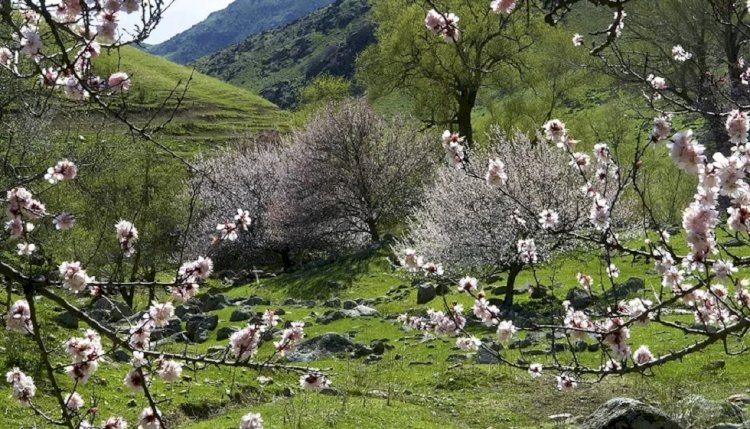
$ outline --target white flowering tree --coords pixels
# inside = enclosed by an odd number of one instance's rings
[[[99,278],[100,267],[74,257],[75,249],[55,252],[56,260],[44,259],[46,244],[42,230],[63,236],[85,226],[70,209],[71,199],[50,197],[51,189],[65,193],[65,183],[75,183],[79,174],[91,166],[76,163],[75,147],[69,157],[39,168],[40,156],[29,155],[27,144],[4,141],[6,154],[2,174],[5,216],[0,272],[6,285],[2,308],[4,328],[36,347],[40,368],[13,368],[5,375],[13,397],[43,424],[73,429],[122,429],[129,427],[156,429],[175,427],[161,410],[152,390],[156,379],[170,382],[180,378],[184,364],[258,370],[279,369],[300,373],[300,386],[317,391],[330,385],[327,376],[312,369],[286,365],[281,359],[304,338],[304,324],[292,321],[284,330],[277,328],[281,319],[271,311],[267,311],[260,322],[247,326],[231,335],[223,358],[212,357],[186,349],[177,353],[164,350],[151,335],[171,322],[176,304],[191,300],[214,269],[209,253],[186,262],[181,253],[174,261],[174,275],[164,281],[127,281],[122,273],[110,272]],[[142,126],[127,119],[127,103],[131,79],[124,70],[101,78],[93,65],[103,49],[116,51],[122,46],[143,41],[157,24],[169,2],[158,0],[102,0],[18,1],[0,0],[0,77],[3,87],[15,90],[2,93],[0,112],[5,126],[5,107],[27,112],[30,118],[45,117],[47,100],[60,101],[64,107],[94,106],[121,121],[133,135],[142,138],[185,165],[192,172],[208,181],[212,178],[156,140],[153,134],[165,125],[147,118]],[[101,365],[105,365],[115,353],[124,353],[131,361],[122,374],[124,387],[142,396],[147,405],[129,422],[121,416],[104,417],[111,413],[94,396],[85,396],[83,389]],[[147,288],[152,299],[142,311],[116,325],[103,323],[82,305],[85,296],[114,304],[125,289],[141,295]],[[114,217],[98,220],[109,224],[109,233],[100,237],[100,243],[110,243],[118,251],[109,260],[126,261],[138,258],[142,237],[135,221]],[[217,229],[217,246],[237,240],[251,223],[251,213],[234,207]],[[51,321],[43,319],[51,307],[58,307],[88,327],[82,334],[60,339],[51,334]],[[281,333],[270,356],[257,357],[264,332],[276,329]],[[238,423],[242,429],[263,428],[261,415],[248,413]],[[129,29],[119,25],[127,14],[138,18]],[[53,354],[63,350],[66,359],[61,365]],[[40,103],[28,103],[25,98],[34,99]],[[30,374],[42,374],[36,380]]]
[[[429,276],[441,276],[455,284],[457,293],[469,294],[474,300],[471,310],[477,319],[496,331],[497,342],[505,343],[522,331],[540,331],[549,334],[551,355],[543,359],[521,353],[521,359],[512,358],[468,333],[462,304],[450,304],[445,297],[443,311],[430,310],[426,317],[403,314],[400,320],[414,328],[457,337],[456,345],[465,350],[483,349],[504,364],[528,371],[532,377],[553,375],[559,390],[572,390],[581,382],[595,382],[608,376],[632,373],[648,373],[658,366],[673,362],[714,345],[720,345],[729,355],[745,353],[747,348],[740,339],[750,326],[750,281],[739,274],[739,268],[747,266],[750,260],[722,243],[718,233],[726,234],[741,243],[747,243],[750,221],[747,150],[750,121],[746,112],[736,109],[723,113],[730,154],[715,153],[710,156],[691,129],[673,132],[670,112],[659,112],[649,137],[641,136],[633,141],[633,155],[627,159],[617,160],[606,143],[595,144],[592,155],[586,155],[596,168],[584,169],[583,154],[575,151],[575,141],[560,120],[551,120],[543,126],[546,139],[570,159],[570,167],[578,173],[580,194],[572,198],[590,207],[587,230],[571,231],[556,227],[559,217],[551,215],[546,206],[525,207],[522,200],[512,196],[508,167],[498,162],[490,162],[484,176],[472,173],[461,136],[447,133],[443,142],[450,164],[466,169],[466,180],[475,180],[475,186],[496,185],[499,191],[530,213],[537,213],[548,234],[561,234],[567,239],[582,245],[595,246],[604,255],[604,265],[600,279],[581,271],[570,283],[576,282],[593,294],[613,294],[620,271],[611,258],[616,254],[654,259],[654,271],[661,276],[661,283],[653,288],[652,295],[616,302],[603,311],[588,311],[575,308],[567,301],[543,321],[527,322],[521,330],[510,320],[503,320],[499,309],[488,302],[479,282],[469,276],[459,279],[446,276],[440,266],[452,262],[427,260],[415,249],[404,249],[401,262],[409,271],[420,271]],[[669,235],[649,211],[642,176],[648,150],[670,156],[679,169],[698,178],[694,200],[682,212],[682,225],[688,251],[681,252],[671,244]],[[628,210],[625,199],[629,193],[641,202],[643,219],[638,222],[642,246],[631,247],[618,237],[617,214]],[[657,324],[661,328],[684,336],[690,340],[679,347],[666,349],[661,344],[631,344],[631,333],[647,324]],[[541,286],[536,239],[520,239],[517,244],[518,257],[526,263],[537,285]],[[594,2],[617,10],[611,29],[603,34],[600,47],[614,44],[622,31],[623,6],[628,2]],[[572,343],[579,340],[594,341],[599,345],[600,357],[592,360],[578,353]],[[693,314],[694,324],[674,319],[670,310],[681,304]],[[720,196],[726,198],[728,206],[725,211],[717,203]],[[556,342],[568,345],[564,354],[557,351]],[[651,83],[661,87],[661,81],[653,77]],[[440,16],[448,16],[449,10],[438,11]],[[564,338],[558,339],[555,333],[564,333]]]
[[[583,230],[589,209],[581,200],[578,187],[581,171],[570,166],[570,160],[564,152],[544,144],[532,144],[525,135],[519,134],[508,138],[495,128],[488,137],[490,142],[490,153],[472,152],[470,164],[462,163],[442,167],[434,184],[427,190],[424,203],[408,224],[408,239],[405,245],[417,249],[426,260],[443,261],[446,269],[454,274],[462,270],[479,274],[483,278],[502,272],[507,273],[506,291],[504,305],[509,308],[513,303],[513,288],[516,277],[526,264],[518,251],[518,241],[523,240],[535,240],[538,263],[546,262],[553,251],[570,248],[570,240],[562,233]],[[577,160],[583,171],[594,170],[594,163],[587,154],[577,154]],[[483,175],[488,186],[477,186],[475,179]],[[559,233],[549,234],[548,229],[554,229]],[[484,170],[488,165],[493,169],[489,172]]]
[[[399,222],[420,203],[425,183],[430,180],[440,154],[437,147],[404,118],[387,119],[373,111],[363,100],[349,100],[338,104],[331,104],[310,117],[306,126],[292,135],[286,143],[287,180],[286,184],[290,216],[283,225],[290,230],[304,230],[319,243],[329,243],[339,248],[351,246],[363,242],[380,240],[387,228]]]

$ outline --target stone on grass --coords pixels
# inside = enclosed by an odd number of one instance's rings
[[[680,425],[658,409],[636,400],[628,398],[613,398],[602,405],[583,421],[581,429],[681,429]]]

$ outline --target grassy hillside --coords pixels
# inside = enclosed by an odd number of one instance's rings
[[[131,75],[132,83],[129,99],[131,106],[131,114],[137,118],[144,118],[158,110],[176,87],[176,95],[181,94],[192,73],[187,93],[173,121],[166,129],[167,134],[183,140],[203,140],[220,141],[249,132],[284,129],[288,120],[288,115],[273,104],[259,96],[248,91],[228,84],[167,60],[133,48],[125,48],[118,54],[103,55],[96,64],[103,76],[114,70],[119,62],[119,69]],[[177,97],[172,97],[167,103],[161,115],[165,117],[177,103]]]
[[[332,4],[283,27],[249,37],[243,41],[200,59],[195,64],[199,70],[255,92],[283,107],[292,107],[296,105],[298,91],[315,77],[323,74],[350,77],[354,74],[354,62],[357,54],[374,41],[374,25],[370,18],[368,0],[338,0]]]
[[[284,25],[321,7],[331,3],[331,0],[236,0],[224,9],[213,13],[204,21],[162,43],[149,48],[150,52],[184,64],[240,41],[250,35]]]

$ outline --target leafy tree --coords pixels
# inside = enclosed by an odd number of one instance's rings
[[[472,0],[452,0],[439,3],[441,14],[454,13],[460,17],[460,34],[455,42],[448,42],[427,30],[424,25],[425,15],[432,2],[407,2],[403,0],[374,0],[373,5],[374,20],[378,23],[377,43],[363,52],[358,60],[359,76],[366,84],[373,98],[396,92],[403,94],[416,101],[416,115],[427,124],[453,128],[456,124],[459,133],[471,143],[474,139],[472,125],[472,112],[476,105],[479,93],[489,83],[490,77],[499,80],[508,75],[523,73],[525,68],[519,55],[531,47],[535,36],[533,27],[527,22],[525,13],[516,11],[508,15],[497,15],[491,9]]]

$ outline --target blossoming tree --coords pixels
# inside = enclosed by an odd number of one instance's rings
[[[596,144],[591,155],[575,151],[574,141],[562,121],[552,119],[543,126],[546,139],[570,159],[570,166],[579,176],[577,203],[590,207],[588,220],[581,231],[565,230],[558,222],[563,217],[543,205],[531,206],[513,194],[505,163],[490,161],[485,175],[473,174],[461,137],[447,133],[443,144],[450,163],[467,171],[467,180],[474,178],[476,186],[492,186],[531,218],[537,217],[546,234],[559,235],[580,245],[594,246],[603,253],[604,274],[598,277],[580,271],[572,281],[596,295],[613,296],[620,270],[612,259],[615,254],[647,257],[654,260],[654,271],[662,278],[651,295],[615,302],[600,311],[584,311],[565,301],[559,311],[552,309],[551,320],[530,322],[518,327],[510,320],[504,320],[498,308],[487,301],[485,293],[475,278],[447,278],[438,264],[452,262],[425,260],[416,249],[404,249],[402,263],[409,271],[421,271],[428,276],[441,276],[456,284],[456,293],[468,294],[473,298],[472,317],[496,331],[497,342],[505,343],[522,331],[540,331],[549,333],[551,354],[546,361],[520,352],[521,358],[516,360],[470,334],[462,304],[450,304],[445,296],[443,311],[429,310],[426,316],[403,314],[401,320],[411,327],[457,337],[456,345],[465,350],[483,349],[504,364],[526,370],[535,378],[551,372],[560,390],[572,390],[581,382],[593,382],[611,375],[648,372],[661,365],[676,361],[719,343],[729,355],[747,352],[742,342],[731,339],[742,336],[750,326],[750,280],[739,275],[738,269],[750,263],[747,257],[738,255],[721,241],[719,231],[745,244],[750,224],[747,175],[748,114],[739,108],[723,113],[730,154],[714,153],[711,157],[691,129],[673,132],[670,112],[659,112],[649,136],[636,138],[632,158],[618,160],[605,142]],[[681,253],[670,243],[670,236],[649,210],[641,177],[646,151],[657,150],[670,156],[678,168],[696,177],[698,183],[694,198],[681,216],[688,252]],[[619,237],[615,219],[626,207],[626,194],[633,194],[644,207],[640,238],[645,247],[632,247]],[[688,337],[691,341],[675,349],[650,350],[662,347],[657,344],[630,344],[631,332],[647,324],[655,324]],[[538,287],[542,287],[539,278],[539,254],[535,238],[524,238],[517,241],[518,257],[527,265]],[[603,40],[593,51],[615,43],[624,28],[624,2],[592,2],[615,8],[615,18],[609,30],[602,33]],[[600,358],[592,360],[580,355],[572,344],[579,340],[594,341],[599,345]],[[684,323],[669,315],[675,305],[682,305],[693,315],[695,324]],[[647,79],[655,91],[666,90],[664,79],[653,76]],[[582,162],[584,156],[597,166],[587,171]],[[567,345],[565,354],[558,352],[555,343],[561,341]],[[718,206],[719,197],[727,198],[728,206],[725,211]],[[450,11],[444,10],[426,14],[448,17]],[[497,1],[492,4],[516,5],[514,1]],[[582,37],[574,37],[572,43],[582,44]],[[565,334],[558,340],[556,333]]]
[[[28,374],[33,368],[14,368],[5,375],[13,397],[45,423],[72,429],[92,428],[123,429],[130,426],[121,415],[102,419],[99,413],[107,413],[94,397],[85,397],[82,388],[115,351],[130,357],[129,369],[123,372],[123,383],[129,390],[143,395],[147,405],[138,415],[135,424],[142,429],[167,428],[171,425],[151,391],[156,378],[169,382],[180,379],[184,364],[212,365],[260,370],[275,368],[300,373],[300,384],[304,389],[320,390],[331,383],[325,375],[308,368],[290,366],[278,361],[304,338],[304,323],[292,322],[284,329],[277,328],[280,318],[268,310],[260,322],[246,326],[230,337],[224,358],[213,358],[201,353],[163,351],[151,334],[166,326],[174,315],[174,304],[191,300],[214,268],[209,254],[187,261],[180,254],[172,279],[164,282],[124,282],[117,275],[97,280],[86,262],[70,258],[56,261],[53,274],[48,270],[53,262],[37,259],[46,246],[35,233],[41,227],[62,233],[80,227],[75,214],[66,209],[64,199],[49,205],[44,203],[45,192],[66,182],[73,182],[85,167],[75,163],[75,153],[43,170],[27,173],[25,169],[4,168],[6,218],[3,244],[5,255],[16,254],[0,261],[0,272],[7,285],[3,320],[7,330],[16,333],[36,346],[44,379],[44,392],[49,394],[57,408],[53,408],[49,401],[38,401],[37,381]],[[158,23],[168,3],[160,0],[108,0],[0,1],[0,73],[22,87],[35,89],[45,97],[63,97],[72,104],[90,102],[123,122],[132,131],[201,174],[185,160],[154,139],[153,133],[165,125],[136,125],[124,115],[131,80],[126,72],[118,71],[105,78],[97,76],[94,64],[102,49],[112,50],[144,40]],[[124,320],[125,326],[104,324],[76,303],[81,296],[91,296],[97,301],[113,302],[124,288],[159,290],[144,311]],[[47,334],[48,322],[41,319],[41,308],[48,305],[57,306],[89,327],[82,335],[60,340]],[[117,244],[120,259],[135,258],[140,238],[138,226],[129,220],[112,218],[109,239]],[[236,209],[216,227],[219,242],[232,242],[247,229],[252,220],[248,211]],[[280,335],[271,355],[260,359],[256,356],[264,333],[276,329]],[[248,413],[237,422],[242,429],[263,428],[260,414]],[[139,17],[138,24],[129,29],[118,24],[125,14]],[[61,365],[54,363],[51,351],[65,350],[67,362]],[[45,111],[35,111],[28,104],[29,115],[43,115]],[[8,103],[19,101],[10,96]]]

